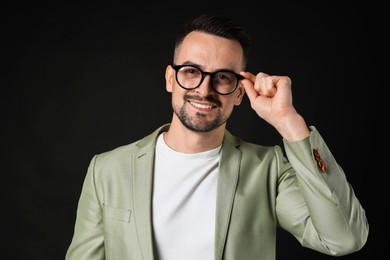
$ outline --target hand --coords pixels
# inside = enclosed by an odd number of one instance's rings
[[[271,76],[261,72],[256,75],[249,72],[240,72],[246,79],[241,80],[251,104],[251,106],[259,116],[270,124],[287,140],[291,141],[300,140],[308,136],[310,132],[303,118],[297,112],[293,105],[292,99],[291,80],[288,76]]]

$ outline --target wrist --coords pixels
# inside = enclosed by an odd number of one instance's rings
[[[290,116],[284,119],[282,123],[276,128],[280,135],[281,135],[283,139],[290,142],[295,141],[299,141],[304,139],[310,135],[310,130],[302,116],[298,114],[293,115],[295,116]]]

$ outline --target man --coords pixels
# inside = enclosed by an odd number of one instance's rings
[[[245,30],[233,21],[223,17],[203,15],[184,26],[176,41],[173,64],[167,66],[165,74],[166,90],[172,93],[173,116],[171,122],[161,127],[141,140],[95,156],[90,163],[79,201],[74,235],[65,259],[159,259],[163,260],[252,259],[276,259],[276,229],[280,227],[291,233],[303,246],[329,255],[340,256],[360,250],[366,242],[369,228],[365,213],[345,175],[316,128],[307,126],[304,119],[295,109],[292,103],[291,80],[285,76],[271,76],[264,73],[253,74],[245,71],[250,43],[250,39]],[[240,105],[245,93],[257,114],[275,128],[282,137],[286,158],[280,146],[268,147],[246,142],[226,131],[226,123],[235,106]]]

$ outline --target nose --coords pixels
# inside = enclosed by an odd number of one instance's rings
[[[212,86],[212,76],[210,75],[205,75],[200,85],[194,90],[202,96],[206,96],[210,94],[211,93],[215,93]]]

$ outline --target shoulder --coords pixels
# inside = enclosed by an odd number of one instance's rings
[[[145,153],[154,152],[154,148],[158,137],[160,133],[165,132],[170,125],[163,125],[151,133],[140,139],[128,144],[117,147],[111,150],[106,151],[95,155],[94,159],[100,163],[105,163],[103,164],[119,162],[125,160],[127,161],[134,156],[139,156]]]

